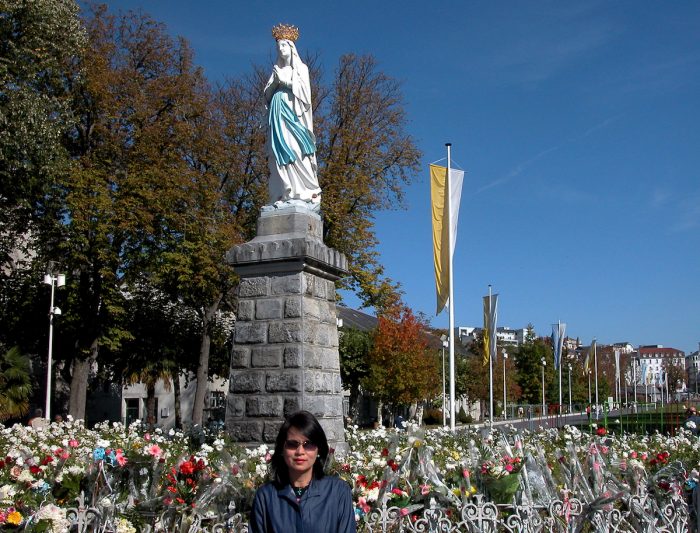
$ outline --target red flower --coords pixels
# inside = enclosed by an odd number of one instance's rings
[[[607,434],[607,430],[603,427],[601,427],[596,430],[596,434],[599,436],[604,436]]]
[[[194,473],[195,469],[195,465],[191,462],[190,461],[186,461],[181,464],[179,468],[181,473],[186,475],[190,475]]]
[[[42,470],[37,466],[35,465],[31,465],[29,469],[32,474],[37,474]]]
[[[174,494],[177,493],[177,488],[174,486],[168,486],[167,489],[170,492]]]
[[[386,447],[382,449],[381,456],[384,457],[385,457],[389,455],[389,451]]]
[[[1,460],[0,461],[0,469],[4,468],[5,466],[5,461]]]

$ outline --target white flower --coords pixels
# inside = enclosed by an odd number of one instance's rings
[[[685,426],[690,429],[693,430],[697,428],[697,426],[695,422],[691,420],[690,420],[686,422]]]

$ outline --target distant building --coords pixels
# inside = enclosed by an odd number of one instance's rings
[[[637,351],[632,353],[632,359],[636,359],[639,370],[636,372],[637,376],[637,384],[645,385],[644,371],[646,370],[646,383],[661,383],[663,380],[663,373],[668,366],[673,365],[685,369],[685,353],[680,350],[660,345],[648,345],[644,346],[640,346]]]
[[[688,387],[691,392],[700,393],[700,390],[698,382],[700,378],[700,342],[698,351],[693,352],[687,355],[685,363],[685,366],[688,378]]]
[[[506,327],[496,327],[497,344],[500,346],[518,346],[524,343],[527,335],[527,328],[513,329]],[[479,335],[483,333],[483,328],[467,326],[455,327],[455,336],[459,339],[463,346],[467,346],[476,340]],[[534,330],[532,335],[535,335]]]
[[[212,427],[222,427],[225,419],[226,399],[228,388],[228,380],[214,376],[208,383],[203,416],[203,424]],[[121,407],[121,421],[128,425],[136,420],[141,420],[145,423],[147,419],[146,401],[147,397],[146,388],[144,384],[125,385],[122,390]],[[170,429],[175,427],[175,393],[172,382],[167,387],[164,381],[158,380],[155,390],[156,413],[155,426],[164,429]],[[185,429],[191,427],[194,399],[197,381],[193,374],[188,377],[179,376],[181,418]]]
[[[619,350],[621,354],[630,354],[634,352],[634,348],[632,344],[628,342],[620,342],[612,344],[614,350]]]
[[[571,358],[573,354],[581,345],[579,338],[566,337],[564,340],[563,345],[564,350],[568,352]]]

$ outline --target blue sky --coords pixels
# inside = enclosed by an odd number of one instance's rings
[[[317,52],[327,73],[332,73],[342,53],[373,54],[386,73],[402,81],[411,132],[422,152],[425,169],[407,193],[408,209],[379,213],[377,219],[379,250],[387,275],[402,284],[407,305],[432,317],[433,326],[446,327],[446,312],[436,318],[427,165],[445,156],[445,141],[453,144],[453,158],[466,172],[455,257],[455,319],[457,325],[480,325],[482,298],[490,283],[499,295],[499,325],[521,328],[531,322],[539,334],[550,334],[553,321],[567,322],[567,333],[587,343],[595,336],[599,343],[663,344],[689,352],[697,350],[700,339],[700,29],[700,4],[696,1],[644,2],[548,1],[388,2],[353,1],[278,2],[126,0],[107,2],[114,9],[141,9],[166,24],[170,33],[187,37],[211,81],[244,75],[255,64],[268,65],[274,53],[270,26],[285,21],[300,26],[299,51]]]

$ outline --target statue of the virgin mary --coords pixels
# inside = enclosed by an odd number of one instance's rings
[[[283,207],[288,204],[302,205],[316,212],[320,205],[321,190],[318,183],[315,138],[313,132],[311,93],[308,67],[301,61],[295,45],[299,32],[296,27],[283,24],[273,27],[272,33],[277,42],[277,60],[264,91],[268,112],[268,126],[267,149],[270,174],[268,189],[270,206]]]

